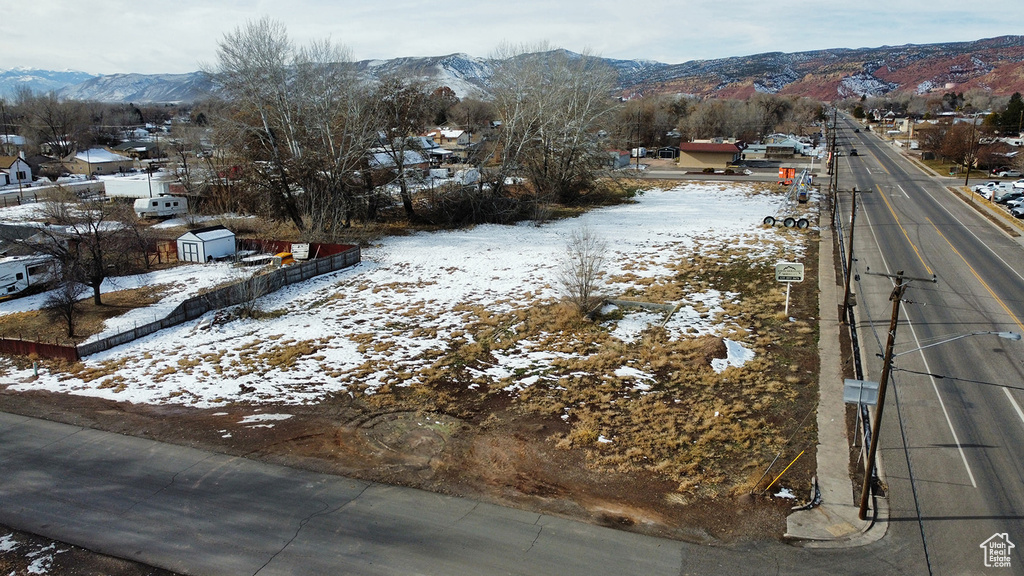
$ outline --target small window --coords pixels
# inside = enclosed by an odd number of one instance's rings
[[[16,274],[16,280],[21,280],[24,278],[24,274],[19,272],[19,273]]]
[[[7,291],[9,293],[15,291],[16,287],[12,285],[10,286],[8,286]]]
[[[173,206],[177,207],[179,204],[176,200],[174,203],[173,201]]]
[[[158,201],[153,201],[151,204],[152,207],[158,207],[159,204]]]
[[[27,269],[27,271],[30,277],[36,275],[45,274],[49,268],[49,264],[42,264],[40,265],[32,266]]]

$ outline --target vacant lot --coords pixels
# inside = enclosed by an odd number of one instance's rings
[[[803,449],[809,450],[770,492],[785,486],[803,494],[812,471],[817,382],[815,232],[761,227],[761,218],[778,212],[783,198],[772,186],[693,184],[666,191],[650,190],[632,203],[545,225],[494,226],[393,238],[365,249],[363,265],[263,297],[251,317],[233,317],[206,330],[192,324],[170,329],[72,365],[47,364],[36,379],[27,365],[9,367],[0,408],[381,481],[422,487],[646,532],[700,541],[780,537],[790,501],[745,495],[760,491]],[[604,239],[609,247],[601,289],[612,298],[668,305],[673,314],[629,306],[606,306],[595,320],[582,319],[560,301],[557,273],[569,234],[583,224]],[[785,288],[773,280],[775,262],[797,260],[808,265],[808,281],[794,286],[789,318],[782,314]]]

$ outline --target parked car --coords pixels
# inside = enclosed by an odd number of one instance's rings
[[[1024,196],[1024,188],[1015,188],[1013,189],[999,194],[994,197],[994,202],[1001,204],[1005,204],[1014,199]]]
[[[981,184],[977,184],[972,187],[972,190],[979,193],[990,189],[999,187],[1001,183],[997,181],[991,181]]]
[[[1012,183],[1012,187],[1016,189],[1024,189],[1024,179],[1018,179]]]
[[[1024,218],[1024,205],[1019,204],[1011,208],[1010,212],[1014,217],[1019,218]]]
[[[1009,200],[1006,204],[1008,208],[1012,209],[1017,207],[1021,205],[1024,200],[1024,196]]]
[[[1021,176],[1021,172],[1016,170],[1005,170],[997,173],[996,176],[1001,177],[1005,177],[1018,178]]]

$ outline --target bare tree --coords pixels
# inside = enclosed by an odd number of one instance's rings
[[[598,282],[600,277],[604,274],[608,250],[607,243],[588,227],[584,226],[573,230],[566,246],[566,251],[559,268],[558,278],[564,297],[575,306],[582,315],[588,312],[601,300]]]
[[[48,315],[65,323],[68,337],[74,339],[76,321],[81,310],[80,298],[88,291],[88,287],[73,279],[74,274],[69,274],[67,278],[61,280],[57,287],[48,294],[43,304],[43,308]]]
[[[540,201],[557,200],[564,202],[573,202],[591,186],[595,167],[600,166],[603,159],[597,136],[598,121],[614,109],[611,92],[615,79],[614,72],[589,54],[572,54],[562,50],[552,51],[542,46],[502,46],[494,57],[500,61],[492,77],[495,107],[502,122],[495,152],[498,156],[498,169],[491,184],[500,189],[509,177],[519,174],[528,179]]]
[[[404,210],[408,218],[413,220],[416,216],[405,172],[410,158],[418,152],[419,147],[409,138],[423,131],[429,113],[428,96],[420,84],[393,76],[381,80],[374,91],[371,97],[376,103],[375,116],[385,140],[383,150],[390,160],[396,175]]]
[[[64,158],[72,154],[78,145],[87,145],[89,138],[89,120],[84,103],[72,100],[62,101],[52,92],[45,95],[35,95],[28,89],[22,89],[16,93],[16,106],[22,116],[26,119],[25,134],[38,145],[48,144],[52,154],[59,158]]]
[[[141,258],[145,255],[141,245],[144,241],[130,205],[106,202],[98,200],[77,200],[72,192],[64,191],[45,203],[44,214],[47,225],[40,229],[39,234],[24,242],[37,252],[54,256],[64,271],[64,280],[81,282],[92,289],[94,303],[102,306],[101,285],[106,278],[126,273],[137,269]]]
[[[226,35],[218,46],[218,64],[211,74],[221,86],[227,98],[238,107],[230,120],[235,127],[238,138],[235,144],[239,151],[257,155],[252,160],[263,162],[267,169],[261,172],[272,190],[271,197],[300,231],[304,228],[289,174],[289,165],[293,159],[301,157],[302,151],[297,135],[300,126],[296,114],[297,88],[293,80],[296,51],[282,23],[266,18],[256,21],[252,21]]]

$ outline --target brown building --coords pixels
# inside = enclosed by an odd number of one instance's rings
[[[723,169],[739,160],[741,149],[735,144],[727,143],[691,143],[680,143],[678,166],[684,168],[702,170],[706,168]]]

